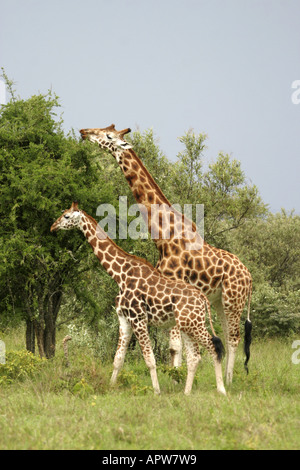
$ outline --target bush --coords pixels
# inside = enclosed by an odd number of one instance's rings
[[[280,292],[266,283],[258,286],[256,290],[253,293],[251,305],[251,319],[258,336],[288,335],[299,331],[300,325],[300,290],[287,293]]]
[[[20,351],[11,351],[6,354],[6,361],[4,364],[0,364],[0,384],[9,384],[16,380],[21,380],[26,377],[34,375],[34,373],[40,369],[43,364],[45,364],[46,360],[42,359],[27,351],[22,350]]]

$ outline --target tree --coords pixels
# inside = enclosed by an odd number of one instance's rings
[[[260,334],[284,334],[299,330],[300,322],[300,217],[292,212],[288,213],[284,209],[280,213],[270,214],[265,218],[253,220],[244,224],[232,237],[232,242],[251,271],[253,278],[254,292],[252,300],[252,305],[254,322]]]
[[[65,136],[62,129],[62,120],[54,113],[59,106],[58,98],[50,92],[45,95],[40,94],[24,100],[15,97],[6,105],[1,107],[0,118],[0,215],[1,219],[0,236],[0,277],[1,309],[2,315],[19,315],[26,320],[26,348],[34,352],[36,339],[40,356],[50,358],[55,352],[56,323],[62,301],[63,293],[70,286],[76,287],[77,294],[84,288],[77,285],[78,275],[92,266],[89,248],[78,231],[68,233],[50,234],[50,226],[63,209],[68,208],[73,200],[77,199],[85,210],[93,214],[100,203],[113,201],[112,187],[99,177],[93,146],[79,142],[71,135]]]
[[[184,149],[177,155],[177,161],[173,164],[168,197],[173,203],[177,202],[182,206],[186,203],[204,205],[205,228],[205,240],[210,244],[230,250],[230,232],[238,228],[246,221],[254,218],[263,216],[267,211],[266,205],[261,200],[257,187],[253,185],[247,184],[246,176],[242,170],[240,161],[233,159],[227,154],[220,153],[215,162],[209,164],[207,170],[204,166],[204,154],[206,147],[205,141],[208,137],[204,134],[197,134],[190,130],[179,139],[184,145]]]

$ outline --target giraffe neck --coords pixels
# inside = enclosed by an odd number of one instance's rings
[[[138,203],[142,204],[149,209],[155,204],[165,204],[171,207],[170,203],[146,168],[136,154],[131,148],[127,149],[122,149],[118,148],[112,152],[116,159],[133,193]]]
[[[129,255],[111,240],[104,231],[97,223],[94,219],[83,211],[81,211],[80,229],[83,233],[91,246],[95,254],[104,268],[111,277],[120,285],[122,284],[120,273],[130,269],[133,265],[134,256]]]
[[[189,244],[195,242],[195,246],[201,246],[205,242],[195,234],[197,230],[195,225],[190,221],[183,218],[180,212],[174,210],[171,204],[137,155],[131,148],[123,149],[110,147],[110,150],[116,159],[126,179],[137,202],[145,207],[147,211],[147,216],[148,228],[152,238],[161,252],[163,245],[172,244],[174,239],[178,238],[184,241],[185,246],[192,246]]]

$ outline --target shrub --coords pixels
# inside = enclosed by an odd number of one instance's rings
[[[16,380],[21,380],[26,377],[34,375],[35,372],[40,369],[43,364],[45,364],[46,360],[36,356],[30,352],[25,350],[19,351],[11,351],[6,354],[6,361],[4,364],[0,364],[0,384],[9,384]]]
[[[84,398],[90,395],[95,393],[93,387],[89,384],[87,382],[83,377],[81,380],[74,385],[73,390],[72,389],[73,394],[77,395],[82,398]]]
[[[257,336],[289,335],[299,331],[300,323],[300,290],[287,293],[279,291],[265,283],[258,286],[257,287],[253,294],[251,305],[251,317]]]

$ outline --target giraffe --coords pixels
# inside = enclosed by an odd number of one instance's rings
[[[126,179],[137,202],[146,208],[148,216],[148,230],[157,235],[152,237],[160,253],[160,258],[156,266],[159,271],[172,279],[180,279],[190,283],[204,293],[215,308],[221,323],[225,340],[226,352],[226,366],[225,375],[228,386],[232,381],[234,364],[236,352],[240,339],[240,321],[243,310],[248,299],[247,318],[245,322],[245,329],[244,350],[246,357],[244,364],[247,374],[250,355],[251,334],[252,326],[250,318],[250,306],[252,290],[252,276],[236,255],[210,245],[203,240],[197,232],[195,224],[189,221],[176,211],[172,210],[172,206],[129,143],[123,137],[131,130],[128,128],[117,132],[113,124],[106,128],[80,129],[81,137],[97,144],[103,149],[107,149],[116,159]],[[172,358],[172,364],[176,366],[180,365],[182,348],[180,335],[176,326],[170,331],[170,351]],[[169,236],[165,236],[163,229],[163,220],[169,215]],[[153,216],[152,207],[158,207]],[[156,230],[152,229],[156,223]]]
[[[212,323],[209,303],[205,296],[191,285],[179,280],[171,280],[160,273],[146,260],[127,253],[111,240],[94,219],[78,207],[78,203],[74,201],[69,209],[64,211],[51,227],[51,232],[60,230],[80,229],[83,233],[103,267],[119,286],[119,292],[116,298],[116,310],[119,322],[119,337],[117,349],[114,360],[111,384],[115,384],[119,372],[124,362],[126,351],[133,332],[140,345],[143,356],[150,373],[154,392],[159,395],[160,391],[156,370],[156,364],[148,332],[147,325],[154,325],[160,327],[166,327],[175,324],[185,339],[188,372],[184,391],[186,395],[190,394],[197,366],[201,358],[199,351],[199,343],[208,351],[214,362],[217,387],[219,393],[226,395],[223,382],[221,362],[224,351],[223,343],[215,334]],[[208,313],[213,336],[208,331],[205,325],[206,309]]]

